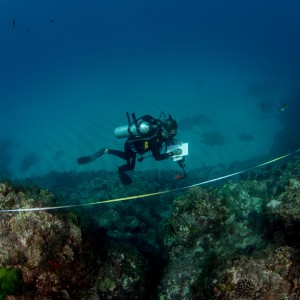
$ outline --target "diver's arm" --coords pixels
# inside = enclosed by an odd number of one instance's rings
[[[174,155],[173,151],[166,153],[164,153],[162,154],[156,151],[152,151],[152,154],[155,160],[159,161],[162,160],[172,157]]]
[[[161,144],[155,139],[151,141],[151,144],[150,149],[155,160],[158,161],[159,161],[170,158],[171,157],[174,155],[173,151],[166,153],[160,153],[161,148]]]
[[[153,157],[158,161],[166,159],[171,157],[175,155],[179,155],[183,152],[182,151],[181,149],[175,149],[175,150],[165,153],[161,154],[158,150],[155,151],[151,150],[152,152]],[[160,148],[156,148],[154,149],[159,149]]]
[[[165,153],[161,154],[160,152],[161,148],[161,144],[156,140],[153,140],[151,144],[151,151],[154,158],[154,159],[158,161],[170,158],[175,155],[179,155],[183,152],[182,151],[181,149],[176,149],[172,151]],[[173,139],[166,144],[168,145],[175,145],[175,144],[179,145],[183,144],[181,143],[183,142]]]

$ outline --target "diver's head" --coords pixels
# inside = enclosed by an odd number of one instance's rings
[[[169,118],[168,118],[163,121],[162,122],[162,135],[163,137],[168,139],[173,137],[177,134],[177,130],[178,126],[177,122],[169,115]]]

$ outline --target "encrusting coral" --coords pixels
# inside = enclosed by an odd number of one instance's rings
[[[241,256],[240,258],[234,260],[230,260],[223,264],[212,283],[214,290],[215,297],[218,299],[243,299],[247,300],[256,299],[281,299],[281,295],[286,295],[287,299],[298,299],[299,291],[298,275],[293,271],[295,267],[299,269],[299,261],[297,261],[296,251],[292,248],[288,247],[281,247],[274,250],[271,246],[269,249],[256,253],[256,257]]]
[[[0,297],[13,294],[13,299],[27,300],[32,299],[106,299],[110,297],[114,299],[143,299],[147,293],[147,286],[151,285],[151,281],[148,277],[151,272],[148,260],[138,251],[134,245],[130,245],[127,241],[122,241],[117,244],[108,241],[105,231],[100,228],[84,228],[84,237],[82,229],[78,226],[80,222],[78,215],[73,212],[55,213],[48,211],[35,211],[33,212],[2,213],[0,220],[0,287],[2,286]],[[36,207],[53,205],[54,196],[47,191],[34,187],[27,188],[20,186],[16,187],[6,182],[0,182],[0,209],[15,209],[21,207]],[[7,278],[12,278],[12,274],[18,274],[16,284],[7,285]]]
[[[299,207],[300,191],[299,158],[294,161],[272,169],[268,168],[256,173],[250,173],[235,181],[231,181],[214,188],[194,188],[176,199],[173,212],[165,231],[164,241],[169,257],[169,261],[163,275],[159,291],[160,300],[183,298],[189,300],[200,299],[257,300],[270,299],[300,299],[300,291],[299,228],[300,220]]]
[[[22,287],[25,294],[34,291],[35,295],[59,298],[62,290],[74,289],[75,285],[84,287],[86,284],[84,277],[89,268],[88,264],[83,263],[80,259],[82,250],[81,230],[67,218],[42,211],[38,212],[2,213],[0,220],[0,231],[1,235],[0,244],[0,266],[4,268],[18,270],[22,276]],[[46,203],[51,203],[53,195],[46,191],[35,189],[33,193],[25,189],[17,191],[8,183],[2,182],[0,185],[0,209],[36,206]],[[86,271],[80,273],[81,269]]]
[[[166,194],[151,201],[127,202],[93,207],[92,211],[86,208],[69,211],[41,211],[17,213],[2,213],[0,220],[0,264],[1,272],[14,272],[19,275],[12,290],[7,289],[2,297],[11,294],[13,300],[42,299],[86,299],[91,300],[114,299],[158,299],[163,300],[182,299],[191,300],[214,299],[227,300],[300,299],[300,240],[299,233],[300,215],[299,211],[300,197],[300,159],[296,157],[291,161],[272,168],[268,167],[252,173],[248,172],[233,180],[211,187],[194,187],[174,198],[174,194]],[[168,183],[160,173],[154,171],[150,180],[140,179],[127,191],[114,180],[109,180],[110,174],[106,173],[99,179],[100,174],[50,174],[48,178],[57,196],[33,186],[25,188],[0,181],[0,209],[82,203],[90,200],[120,197],[141,192],[146,193],[158,188],[173,189],[185,183]],[[7,281],[1,279],[5,287]]]

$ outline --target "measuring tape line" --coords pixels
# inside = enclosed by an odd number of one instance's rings
[[[300,152],[300,148],[293,152],[273,159],[255,166],[250,168],[223,176],[212,179],[198,183],[178,188],[162,191],[145,194],[131,196],[100,201],[90,203],[82,204],[67,205],[47,207],[22,208],[14,209],[0,210],[0,213],[23,212],[41,211],[52,210],[72,208],[85,207],[97,205],[131,200],[155,196],[173,192],[183,190],[197,186],[203,185],[232,177],[252,170],[278,161],[288,157],[298,152]]]

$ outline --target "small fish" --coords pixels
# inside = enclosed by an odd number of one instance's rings
[[[288,103],[283,103],[285,104],[280,105],[278,109],[280,112],[284,112],[288,107],[289,106]]]
[[[12,25],[14,29],[16,25],[16,23],[14,17],[12,20]]]

